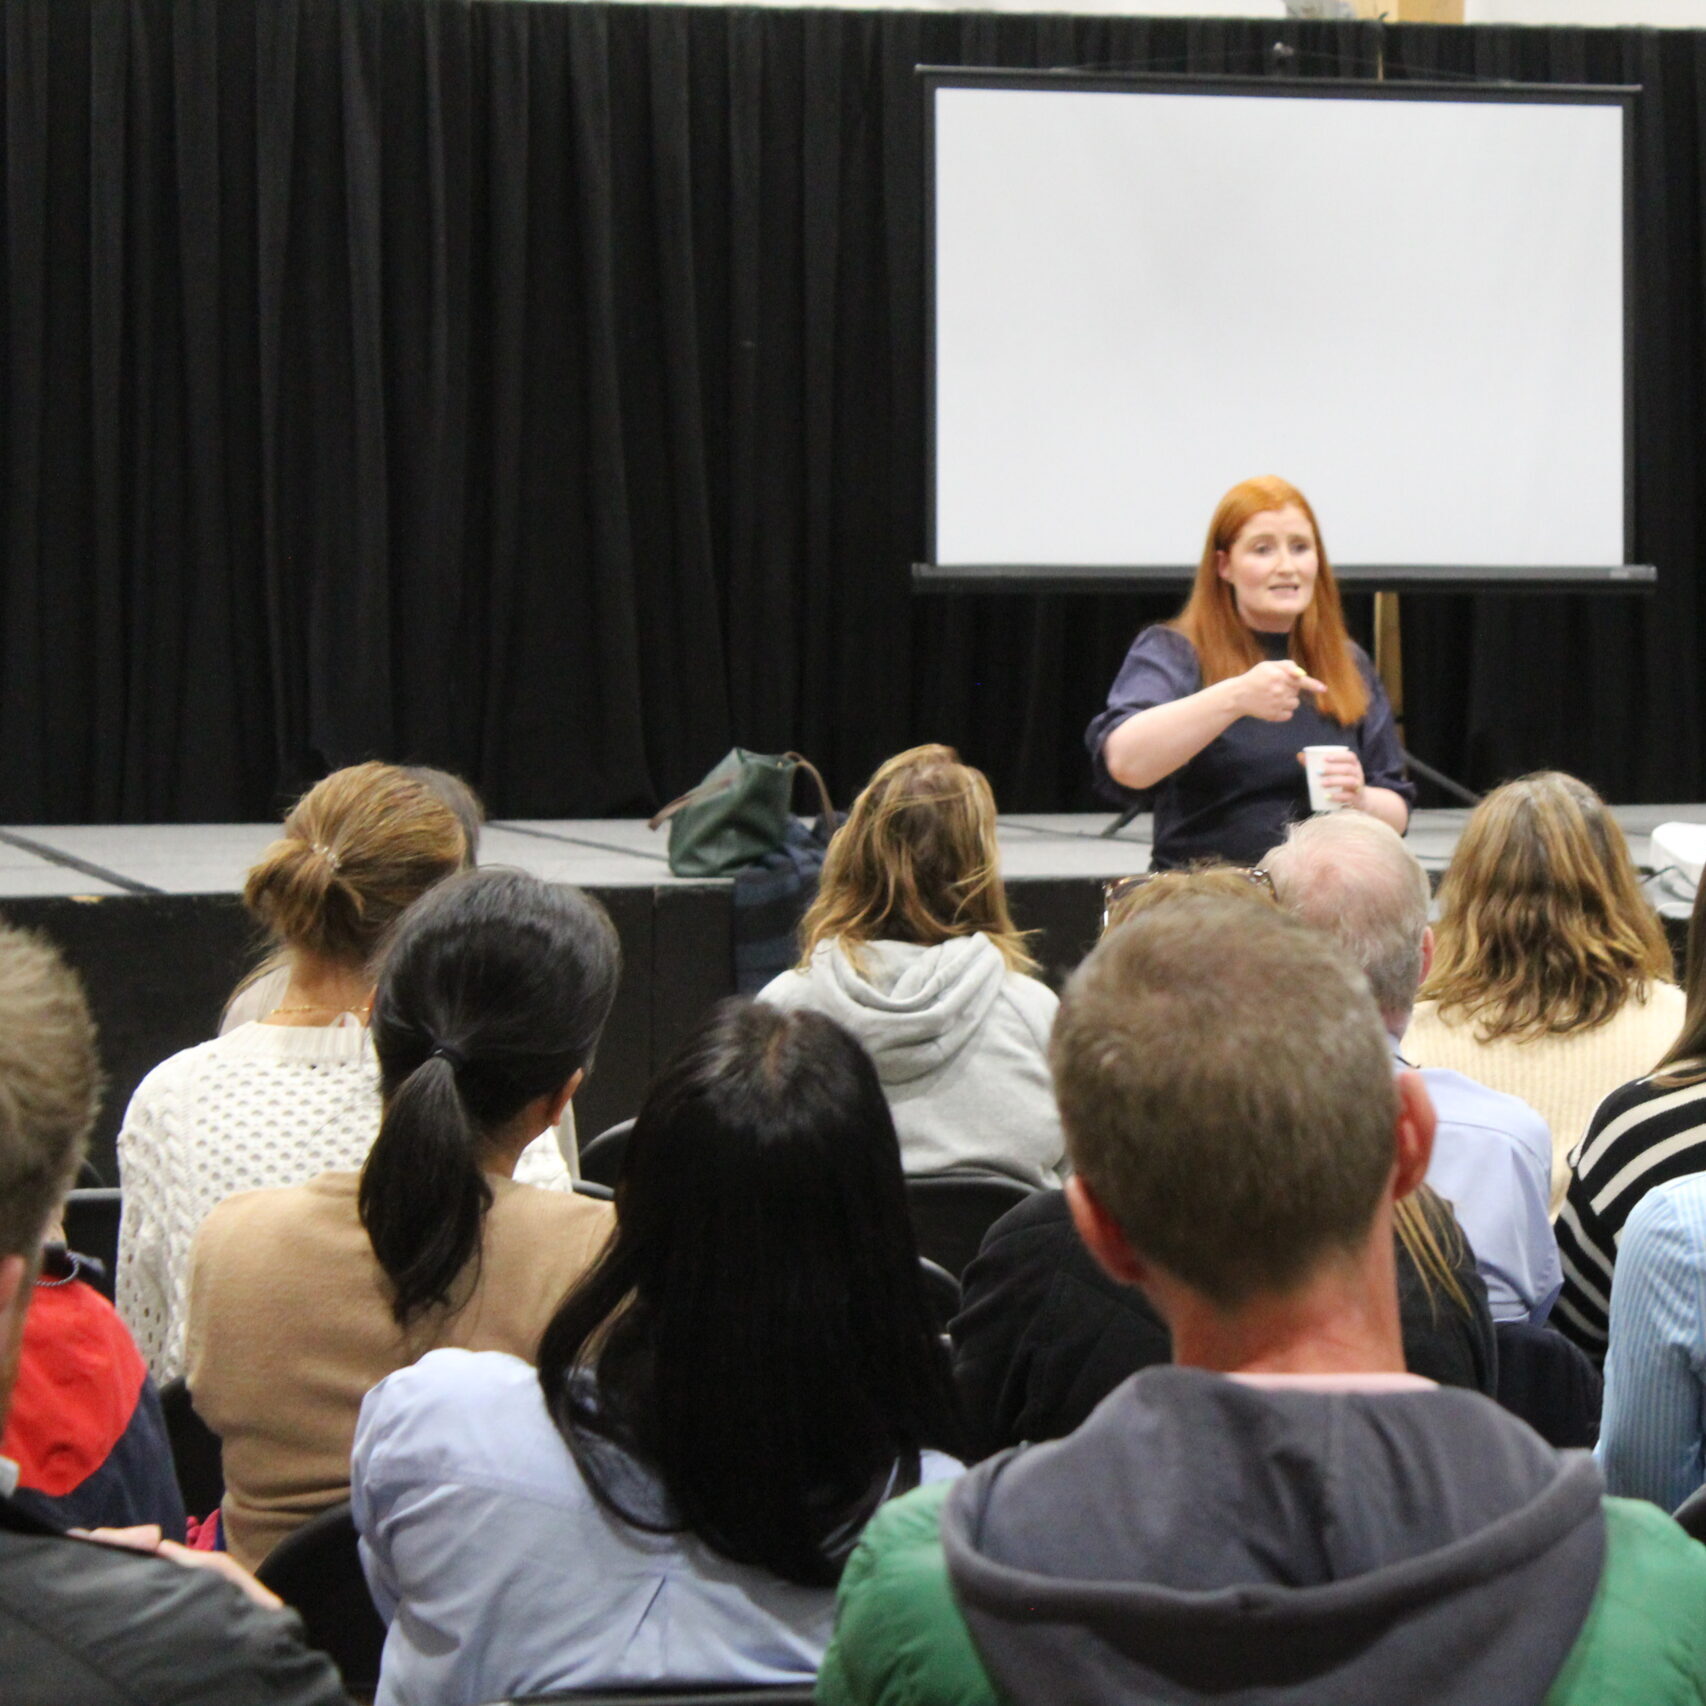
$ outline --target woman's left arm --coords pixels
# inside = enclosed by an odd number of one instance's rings
[[[1392,788],[1371,783],[1366,778],[1363,763],[1352,748],[1329,756],[1322,763],[1322,780],[1330,795],[1341,805],[1366,812],[1384,822],[1400,834],[1406,833],[1409,815],[1409,803],[1403,794]]]
[[[1409,806],[1404,796],[1389,788],[1370,786],[1365,784],[1361,791],[1361,797],[1351,802],[1355,807],[1376,817],[1402,835],[1406,832],[1409,818]]]
[[[1369,703],[1356,736],[1356,788],[1344,802],[1377,818],[1401,834],[1406,833],[1416,789],[1407,776],[1404,754],[1392,708],[1383,685],[1359,647],[1355,656],[1369,692]]]

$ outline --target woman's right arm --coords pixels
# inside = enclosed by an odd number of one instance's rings
[[[1304,691],[1325,691],[1325,687],[1288,659],[1262,661],[1243,673],[1187,695],[1134,713],[1104,736],[1103,758],[1110,777],[1124,787],[1136,790],[1152,788],[1199,753],[1241,717],[1252,716],[1268,721],[1289,721]]]

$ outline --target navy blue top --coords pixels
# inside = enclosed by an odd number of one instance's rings
[[[1194,645],[1176,630],[1156,624],[1137,635],[1110,690],[1106,707],[1085,731],[1098,789],[1106,797],[1127,803],[1148,797],[1154,810],[1153,868],[1167,870],[1205,857],[1253,866],[1283,838],[1288,824],[1309,815],[1307,779],[1297,756],[1308,745],[1342,744],[1357,752],[1368,785],[1393,790],[1413,809],[1416,790],[1404,773],[1403,756],[1389,702],[1365,652],[1351,641],[1351,651],[1370,695],[1365,717],[1347,727],[1323,715],[1307,693],[1290,719],[1280,723],[1244,716],[1145,794],[1123,788],[1109,776],[1103,750],[1108,733],[1135,713],[1188,696],[1202,689],[1202,673]],[[1255,635],[1270,657],[1287,656],[1288,635]]]

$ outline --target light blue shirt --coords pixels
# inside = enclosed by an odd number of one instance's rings
[[[1426,1182],[1451,1205],[1475,1256],[1494,1322],[1524,1320],[1543,1325],[1562,1287],[1562,1269],[1550,1216],[1551,1136],[1544,1118],[1527,1103],[1448,1069],[1420,1068],[1420,1073],[1439,1118]],[[1406,1066],[1393,1041],[1395,1064]]]
[[[1612,1287],[1601,1440],[1597,1451],[1610,1494],[1646,1498],[1669,1512],[1706,1481],[1702,1441],[1706,1431],[1706,1174],[1691,1174],[1654,1187],[1637,1205],[1622,1231]]]
[[[352,1460],[352,1498],[368,1582],[387,1628],[377,1706],[457,1706],[562,1690],[669,1681],[767,1684],[808,1681],[815,1675],[832,1629],[835,1590],[803,1587],[723,1557],[689,1534],[654,1534],[635,1528],[605,1509],[592,1494],[546,1410],[535,1369],[511,1355],[446,1348],[384,1379],[364,1400]],[[923,1481],[950,1478],[961,1470],[953,1459],[927,1453],[921,1467]]]

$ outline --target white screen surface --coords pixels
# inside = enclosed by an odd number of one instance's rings
[[[1236,480],[1280,473],[1310,495],[1334,562],[1362,566],[1609,567],[1625,563],[1623,110],[1619,104],[940,87],[934,89],[935,541],[938,565],[1181,566],[1195,561],[1213,505]]]

